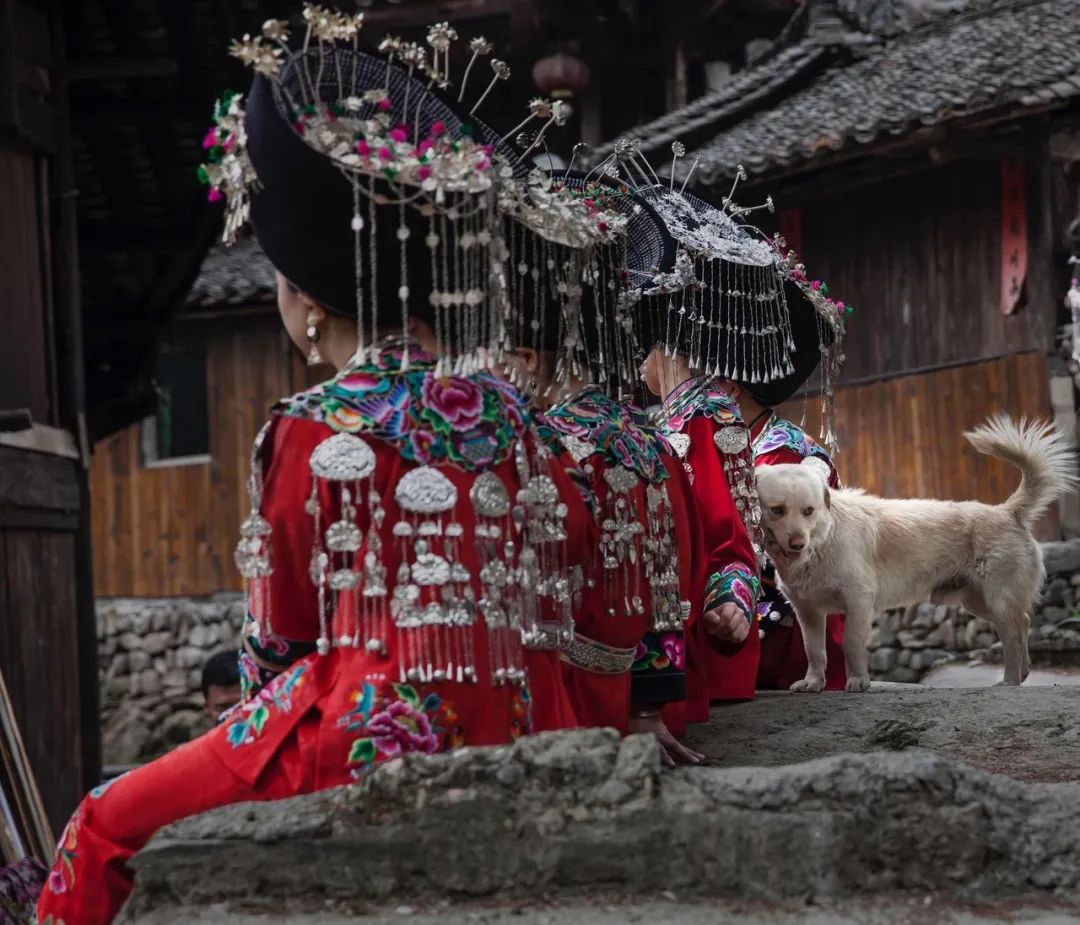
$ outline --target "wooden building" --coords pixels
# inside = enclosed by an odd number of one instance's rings
[[[680,139],[689,150],[683,165],[701,159],[692,179],[716,200],[727,194],[740,163],[750,176],[735,198],[751,206],[771,193],[779,209],[776,225],[804,258],[811,276],[827,280],[833,294],[856,306],[845,342],[846,361],[837,400],[840,471],[848,482],[885,495],[1002,500],[1016,484],[1015,470],[970,451],[961,433],[997,411],[1054,419],[1067,432],[1076,435],[1076,395],[1055,351],[1068,279],[1068,227],[1080,204],[1080,5],[1070,0],[994,0],[964,3],[810,0],[769,49],[718,91],[633,131],[656,166],[671,158],[670,143]],[[1042,528],[1045,536],[1080,532],[1080,510],[1074,497]],[[785,409],[799,422],[804,403]]]
[[[95,589],[98,597],[197,597],[241,588],[232,557],[240,522],[248,510],[247,483],[251,442],[273,402],[304,387],[311,377],[324,378],[328,370],[309,370],[286,336],[276,310],[273,270],[253,240],[249,239],[229,250],[217,245],[209,252],[184,306],[164,334],[154,375],[158,409],[156,414],[97,443],[91,473]]]

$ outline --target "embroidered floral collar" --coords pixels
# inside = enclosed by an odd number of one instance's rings
[[[723,379],[698,377],[686,381],[674,389],[665,400],[659,416],[661,428],[669,433],[681,433],[691,419],[701,416],[713,417],[719,424],[727,425],[744,423],[736,400],[723,386]]]
[[[601,454],[607,463],[626,467],[652,483],[665,480],[668,474],[662,457],[674,455],[671,446],[643,410],[632,404],[621,404],[608,396],[598,386],[590,385],[554,406],[542,415],[537,415],[537,428],[545,440],[551,436],[565,447],[579,463],[592,454]]]
[[[819,459],[833,469],[830,454],[806,434],[802,429],[774,413],[754,440],[752,445],[755,458],[782,449],[792,450],[803,459],[814,458]]]
[[[436,375],[437,358],[410,347],[408,370],[401,370],[402,350],[398,344],[382,344],[377,357],[351,363],[334,378],[280,402],[274,410],[277,415],[315,420],[339,432],[362,433],[394,445],[404,458],[422,465],[448,463],[467,470],[485,469],[507,459],[527,427],[525,399],[510,386],[488,373],[442,376]]]

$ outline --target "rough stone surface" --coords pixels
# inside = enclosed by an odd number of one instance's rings
[[[135,859],[137,888],[123,921],[162,921],[165,910],[188,922],[184,908],[237,904],[246,912],[326,908],[326,902],[415,904],[446,898],[504,897],[520,901],[601,890],[640,895],[660,884],[677,896],[770,901],[937,894],[957,899],[999,900],[1040,894],[1074,898],[1080,894],[1080,783],[1022,783],[922,750],[845,754],[777,767],[702,767],[662,773],[654,740],[648,737],[619,738],[609,730],[584,730],[525,738],[511,746],[432,756],[413,755],[382,766],[361,784],[274,803],[237,805],[180,822],[162,831]],[[907,728],[907,742],[920,738],[909,712],[891,722]],[[784,697],[790,705],[841,700],[837,697]],[[876,728],[877,749],[896,730]],[[1064,720],[1077,735],[1074,708]],[[229,877],[208,875],[228,866]]]
[[[866,753],[910,741],[911,730],[917,747],[988,772],[1032,782],[1080,781],[1080,686],[1003,688],[995,687],[952,689],[877,683],[864,694],[830,693],[801,696],[784,692],[760,694],[754,702],[714,709],[709,723],[691,727],[688,745],[707,755],[711,765],[725,767],[740,765],[776,766],[846,753]],[[892,736],[881,734],[886,723],[901,723]]]
[[[127,765],[146,761],[205,731],[209,725],[200,710],[202,703],[200,687],[202,666],[215,651],[236,647],[243,616],[243,605],[239,595],[220,595],[207,599],[104,599],[97,601],[97,632],[102,701],[103,756],[105,765]]]
[[[917,681],[943,659],[1001,661],[1001,648],[992,625],[965,612],[961,608],[922,604],[877,616],[870,638],[870,670],[876,680],[903,682]],[[1032,610],[1029,644],[1034,665],[1080,665],[1080,538],[1042,545],[1047,577],[1040,600]]]
[[[823,925],[1074,925],[1078,921],[1075,904],[1057,901],[1031,901],[973,905],[930,896],[914,899],[903,896],[877,896],[873,901],[861,900],[795,903],[682,898],[668,890],[657,895],[627,899],[623,894],[590,892],[587,898],[564,897],[556,904],[512,901],[441,903],[428,907],[397,903],[378,905],[328,902],[321,911],[305,910],[303,905],[288,903],[284,909],[265,913],[247,913],[238,909],[185,910],[184,925],[257,925],[288,922],[298,925],[355,925],[358,919],[366,925],[455,925],[620,925],[642,922],[651,925]],[[174,908],[149,912],[136,920],[142,925],[175,925]]]

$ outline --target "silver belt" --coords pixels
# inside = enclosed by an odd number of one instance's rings
[[[561,659],[575,667],[591,673],[606,675],[617,675],[627,673],[632,667],[637,647],[623,648],[612,647],[593,640],[576,633],[572,640],[563,643],[560,654]]]

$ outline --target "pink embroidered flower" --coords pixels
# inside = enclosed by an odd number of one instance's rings
[[[455,430],[467,430],[479,423],[483,408],[483,393],[479,386],[470,380],[454,376],[442,378],[432,375],[425,378],[422,388],[422,397],[428,408],[443,419]]]
[[[678,670],[683,670],[685,666],[685,644],[683,638],[677,634],[666,634],[661,637],[661,647],[673,666]]]
[[[335,386],[340,390],[355,393],[364,393],[375,389],[381,382],[380,377],[363,371],[354,371],[338,379]]]
[[[67,891],[67,886],[62,872],[59,867],[54,867],[51,871],[48,876],[46,885],[48,890],[55,895],[64,895]]]
[[[371,149],[369,145],[365,140],[361,139],[356,143],[356,150],[357,154],[363,157],[369,156]]]
[[[406,128],[402,126],[398,126],[389,132],[389,136],[394,142],[399,144],[404,143],[407,139],[407,132]]]
[[[417,174],[418,178],[422,181],[428,179],[432,172],[431,166],[423,165],[418,169]]]
[[[205,149],[209,149],[217,146],[218,143],[217,128],[209,128],[202,141],[202,147]]]
[[[211,188],[208,193],[208,201],[212,202],[216,202],[222,200],[222,194],[220,190],[216,188]]]
[[[431,754],[437,752],[439,747],[439,738],[433,731],[428,716],[404,701],[394,701],[385,710],[372,716],[367,725],[367,731],[379,752],[389,758],[412,752]]]
[[[426,463],[431,460],[431,449],[436,441],[436,436],[429,431],[423,430],[415,430],[410,433],[409,437],[414,456],[417,462]]]
[[[810,288],[815,291],[819,291],[822,285],[820,280],[815,280],[810,283]]]
[[[432,125],[430,134],[436,138],[445,132],[445,123],[441,120],[436,120]]]
[[[426,138],[419,143],[417,150],[418,154],[422,156],[423,155],[433,148],[433,144],[430,138]]]
[[[391,107],[391,103],[389,98],[382,98],[377,104],[377,108],[381,111],[389,111]]]
[[[380,160],[387,161],[392,158],[392,154],[389,148],[385,146],[379,148],[377,155]]]

